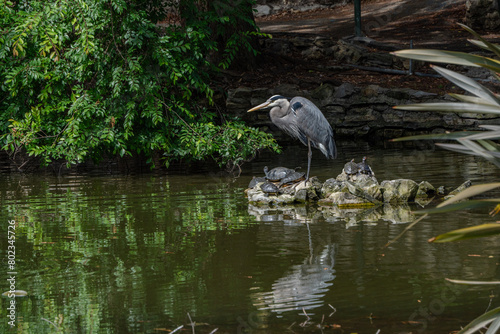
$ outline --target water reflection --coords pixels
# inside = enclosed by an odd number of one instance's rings
[[[310,255],[304,259],[302,264],[290,266],[288,273],[274,282],[270,291],[256,293],[251,296],[254,305],[260,310],[270,310],[279,314],[289,311],[304,310],[311,310],[323,306],[324,302],[323,298],[335,279],[335,244],[329,245],[325,245],[319,254],[314,254],[311,239],[309,239],[310,243]]]
[[[16,220],[16,261],[18,268],[17,289],[28,291],[28,296],[19,300],[17,332],[54,333],[57,329],[48,320],[57,325],[63,333],[151,333],[171,330],[181,325],[190,326],[187,313],[200,325],[195,333],[208,333],[219,327],[219,332],[236,332],[243,321],[251,331],[263,327],[267,333],[284,333],[305,309],[315,325],[341,325],[346,332],[409,332],[419,329],[409,322],[410,316],[422,306],[428,307],[448,285],[443,278],[468,279],[498,279],[500,251],[497,239],[442,245],[429,244],[426,239],[449,230],[488,221],[487,210],[462,212],[432,217],[420,223],[388,248],[382,248],[416,218],[411,213],[413,206],[383,206],[359,209],[342,209],[312,205],[277,207],[249,206],[243,192],[252,176],[261,174],[263,166],[298,165],[305,155],[298,147],[279,156],[265,156],[246,166],[242,177],[229,180],[212,174],[188,175],[165,175],[161,174],[100,176],[68,175],[59,178],[43,175],[3,175],[0,179],[0,222]],[[426,159],[410,159],[412,152],[397,150],[369,150],[373,157],[371,163],[381,178],[390,172],[416,180],[428,180],[435,185],[457,186],[469,178],[476,183],[498,177],[498,170],[476,162],[476,158],[445,152],[426,152]],[[489,303],[498,304],[499,290],[461,287],[454,300],[428,325],[436,333],[451,332],[481,313]],[[367,146],[342,146],[339,161],[313,159],[312,172],[324,180],[339,173],[347,157],[361,156]],[[0,225],[0,255],[5,257],[7,246],[6,223]],[[1,298],[0,317],[5,319],[8,299]],[[0,333],[12,331],[5,322],[0,322]],[[332,318],[321,316],[331,314],[330,304],[338,310]],[[318,327],[310,326],[300,332],[318,332]],[[400,167],[403,159],[411,164]]]
[[[416,205],[402,204],[397,205],[393,204],[385,203],[380,205],[360,208],[340,208],[336,206],[323,206],[319,207],[286,205],[275,207],[271,207],[267,205],[258,205],[248,204],[248,214],[255,216],[256,221],[265,222],[282,221],[286,223],[299,223],[325,221],[332,223],[342,221],[346,223],[346,228],[360,224],[375,224],[381,221],[386,221],[395,224],[401,224],[410,223],[416,220],[415,212]]]

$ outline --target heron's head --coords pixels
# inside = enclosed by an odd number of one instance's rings
[[[263,103],[248,110],[248,112],[256,111],[257,110],[267,108],[272,108],[272,107],[281,105],[283,103],[288,100],[287,98],[280,95],[275,95],[271,97],[270,97],[267,101]]]

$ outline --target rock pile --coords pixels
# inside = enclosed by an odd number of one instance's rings
[[[299,179],[286,185],[280,184],[279,180],[272,182],[263,177],[252,180],[246,192],[249,202],[255,204],[290,204],[294,203],[317,202],[321,205],[326,206],[351,207],[358,207],[379,205],[384,203],[397,204],[416,202],[423,206],[428,204],[437,196],[444,196],[443,187],[436,188],[427,181],[418,182],[408,179],[383,180],[380,184],[373,173],[364,173],[359,170],[353,173],[347,163],[342,172],[335,178],[331,178],[321,183],[317,177],[310,178],[307,182]],[[471,185],[471,181],[466,181],[459,187],[447,195],[452,196]]]

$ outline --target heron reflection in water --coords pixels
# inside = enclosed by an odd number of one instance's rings
[[[295,97],[290,100],[280,95],[274,95],[265,102],[249,110],[249,112],[265,108],[271,108],[270,113],[271,121],[279,128],[291,136],[298,139],[308,147],[308,164],[306,176],[306,183],[309,178],[311,160],[312,156],[311,146],[318,149],[329,159],[335,159],[337,153],[332,128],[318,107],[311,101],[303,97]]]

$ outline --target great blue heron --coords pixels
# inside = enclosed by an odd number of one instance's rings
[[[249,110],[249,112],[265,108],[271,108],[270,113],[271,121],[279,128],[287,133],[291,136],[300,140],[304,145],[308,146],[308,164],[306,178],[306,183],[309,178],[310,167],[312,155],[311,146],[317,148],[328,158],[336,159],[336,148],[332,128],[318,107],[311,101],[303,97],[295,97],[290,100],[280,95],[274,95],[265,102]]]

